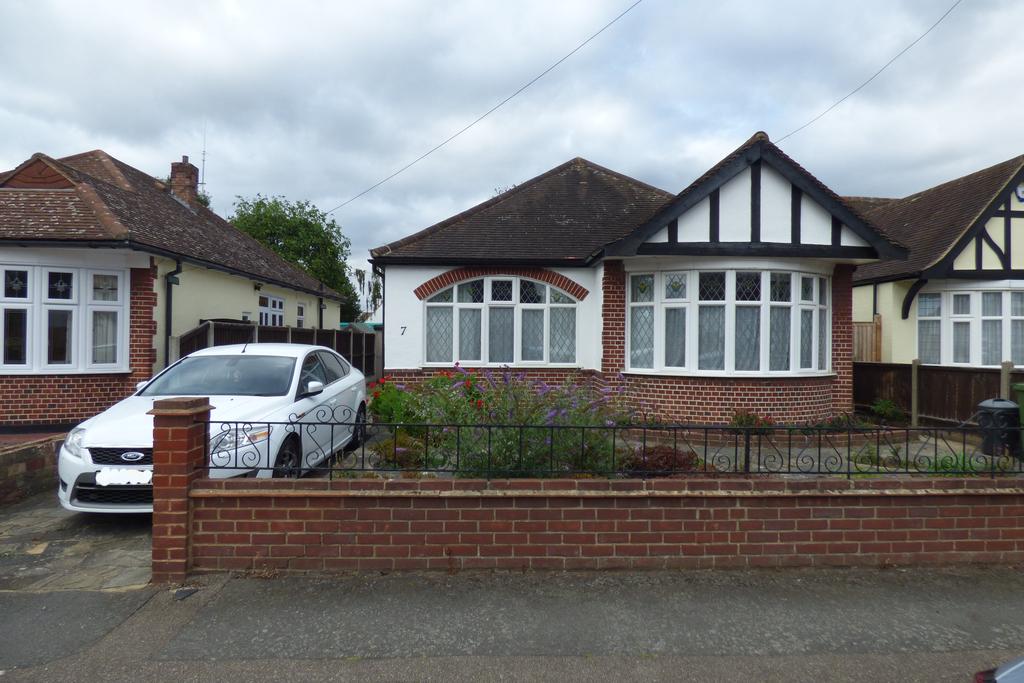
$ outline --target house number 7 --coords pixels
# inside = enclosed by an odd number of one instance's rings
[[[404,336],[405,333],[407,329],[407,326],[402,326],[400,336]]]

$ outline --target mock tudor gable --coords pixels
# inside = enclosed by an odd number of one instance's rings
[[[884,257],[903,257],[903,248],[878,230],[856,210],[758,133],[676,196],[577,158],[449,219],[371,252],[374,267],[384,276],[385,371],[411,381],[441,371],[457,362],[466,367],[514,368],[526,378],[580,381],[620,386],[645,417],[697,422],[725,422],[739,410],[752,410],[785,422],[815,422],[852,410],[850,282],[854,266]]]

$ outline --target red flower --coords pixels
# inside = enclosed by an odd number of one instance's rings
[[[481,398],[476,401],[476,407],[481,410],[484,406],[484,402]]]
[[[372,389],[377,386],[377,383],[375,382],[370,382],[367,386],[368,389]]]
[[[381,392],[379,391],[374,391],[372,395],[375,399],[380,397],[381,396]]]
[[[472,388],[472,381],[467,379],[464,383],[465,388],[469,389]]]

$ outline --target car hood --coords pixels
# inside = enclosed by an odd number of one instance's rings
[[[107,410],[81,424],[87,430],[82,444],[86,447],[127,447],[148,448],[152,446],[153,416],[148,414],[154,401],[165,397],[132,396],[116,404]],[[208,398],[214,409],[211,413],[211,420],[229,422],[266,420],[275,421],[288,419],[283,409],[289,404],[289,397],[217,396]]]

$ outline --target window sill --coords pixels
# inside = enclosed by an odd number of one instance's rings
[[[459,367],[469,370],[477,369],[498,370],[504,369],[517,370],[542,369],[557,369],[580,370],[584,369],[582,365],[576,364],[531,363],[509,364],[496,364],[467,362],[459,361]],[[455,370],[455,362],[452,363],[431,363],[422,365],[420,369],[427,370],[446,369]]]
[[[56,368],[52,367],[36,369],[31,368],[27,369],[19,369],[7,367],[0,367],[0,377],[5,376],[65,376],[88,375],[100,375],[131,374],[132,370],[128,368],[96,368],[92,369],[72,368]]]
[[[833,378],[838,377],[834,371],[817,372],[807,372],[795,373],[791,372],[767,374],[763,373],[752,373],[712,371],[680,370],[658,370],[628,369],[621,372],[626,375],[665,377],[683,377],[729,379],[744,380],[792,380],[822,378]]]

